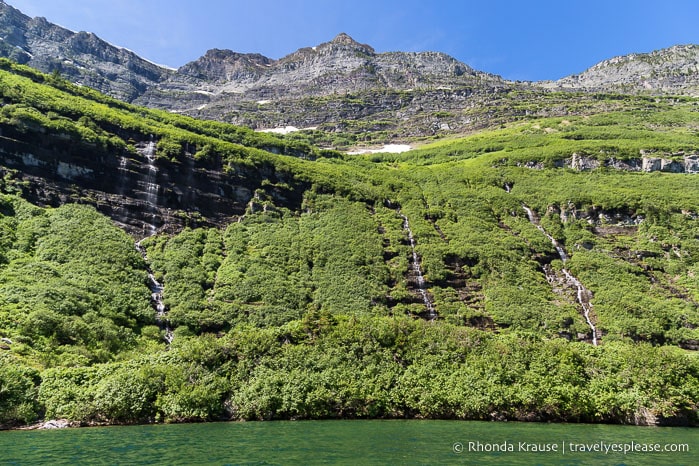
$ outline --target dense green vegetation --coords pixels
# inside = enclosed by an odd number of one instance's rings
[[[352,156],[316,149],[301,139],[258,134],[242,128],[133,107],[6,61],[0,61],[1,122],[3,133],[19,140],[47,133],[69,135],[67,145],[113,155],[133,150],[134,137],[154,135],[163,158],[218,160],[225,171],[232,161],[256,168],[268,163],[290,175],[287,182],[304,187],[300,208],[255,191],[245,214],[224,228],[192,228],[143,240],[148,266],[130,237],[89,205],[67,204],[57,208],[36,207],[22,198],[5,169],[0,208],[0,425],[13,426],[51,418],[65,418],[85,423],[174,422],[225,419],[296,419],[346,417],[403,417],[621,422],[649,422],[665,418],[697,424],[699,393],[699,280],[699,175],[631,172],[603,165],[611,159],[629,162],[646,154],[679,161],[699,150],[699,117],[694,100],[596,96],[609,110],[588,116],[521,119],[456,140],[442,141],[408,153]],[[151,302],[148,267],[163,284],[167,324],[176,338],[168,345]],[[591,331],[566,272],[570,272],[590,290],[599,346],[591,345]],[[403,215],[408,219],[426,292],[439,316],[428,321]],[[564,264],[551,241],[527,218],[523,204],[538,214],[540,226],[563,246],[569,258]],[[513,95],[523,110],[570,97]],[[580,171],[569,168],[573,154],[601,162],[601,168]]]
[[[67,136],[67,143],[85,145],[113,154],[124,149],[133,150],[131,138],[141,136],[155,137],[158,141],[158,155],[173,159],[180,159],[189,154],[197,158],[219,158],[235,161],[264,157],[265,152],[253,150],[258,149],[275,153],[314,158],[327,152],[311,147],[307,142],[282,139],[272,134],[255,132],[249,129],[211,121],[199,120],[162,111],[136,107],[103,95],[91,89],[69,83],[56,75],[45,75],[31,68],[0,58],[0,93],[3,102],[0,124],[7,125],[17,132],[26,134],[45,133]]]

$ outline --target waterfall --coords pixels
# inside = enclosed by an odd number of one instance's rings
[[[578,279],[572,275],[568,269],[563,268],[562,271],[568,280],[576,286],[577,290],[577,300],[583,310],[583,314],[586,321],[591,330],[593,346],[598,346],[597,332],[596,328],[592,322],[590,316],[592,309],[592,305],[589,301],[593,294],[587,289],[586,289]],[[551,241],[563,263],[565,264],[569,258],[564,249],[556,239],[546,232],[544,228],[539,224],[538,220],[531,209],[527,205],[521,205],[527,214],[529,221]]]
[[[525,210],[530,221],[538,229],[549,239],[554,246],[559,255],[561,259],[564,263],[568,260],[568,256],[563,248],[557,240],[550,235],[545,230],[539,223],[531,209],[525,205],[523,205],[523,209]]]
[[[416,251],[416,243],[406,215],[400,213],[400,208],[398,211],[400,216],[403,220],[403,229],[407,232],[409,241],[412,251],[412,262],[411,266],[417,280],[418,291],[422,298],[428,313],[428,319],[433,320],[438,317],[433,304],[427,292],[424,277],[422,273],[419,257]]]
[[[158,170],[155,164],[157,143],[153,141],[149,141],[146,145],[141,154],[147,159],[147,171],[144,183],[145,200],[147,204],[151,218],[151,221],[147,224],[149,229],[149,236],[155,234],[156,230],[155,222],[157,215],[157,213],[159,186],[157,183],[157,174]]]
[[[566,276],[577,288],[577,299],[583,309],[583,314],[588,325],[591,329],[593,346],[597,346],[598,342],[596,329],[590,318],[590,313],[592,309],[592,305],[589,301],[591,297],[591,292],[585,288],[578,279],[571,274],[567,269],[563,269],[563,272]]]
[[[117,194],[120,196],[124,196],[126,191],[127,182],[129,179],[129,161],[128,157],[122,155],[119,159],[119,164],[117,168]]]
[[[149,287],[151,291],[151,303],[156,312],[156,321],[161,330],[165,332],[164,338],[168,345],[174,340],[174,334],[167,320],[167,310],[163,300],[163,294],[164,286],[159,282],[158,282],[149,266],[147,264],[147,269],[149,281]],[[145,248],[141,244],[142,240],[135,243],[136,248],[147,263],[147,257]]]

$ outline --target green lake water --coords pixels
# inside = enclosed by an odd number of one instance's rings
[[[30,431],[0,431],[0,464],[290,464],[562,464],[699,465],[699,428],[661,428],[597,425],[441,421],[392,421],[319,421],[222,423],[115,427]],[[657,448],[664,450],[659,452],[647,451]]]

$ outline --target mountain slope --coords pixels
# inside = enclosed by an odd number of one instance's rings
[[[344,155],[246,129],[133,106],[19,65],[0,60],[0,172],[0,389],[0,425],[11,426],[60,417],[78,424],[174,422],[231,419],[405,418],[494,419],[670,424],[699,423],[699,305],[699,249],[699,151],[695,133],[699,120],[692,100],[635,96],[598,96],[597,114],[504,121],[501,127],[402,154]],[[120,205],[134,210],[130,240],[95,209],[121,225]],[[512,96],[526,109],[540,105],[539,93]],[[555,96],[570,107],[587,103],[572,92]],[[54,205],[50,210],[30,205],[25,198]]]
[[[699,143],[699,118],[692,98],[544,91],[479,73],[443,54],[380,54],[342,34],[332,41],[273,61],[259,55],[216,50],[163,79],[163,97],[182,96],[186,104],[251,122],[316,122],[367,137],[386,138],[489,127],[458,139],[437,141],[405,154],[350,155],[317,148],[295,135],[283,137],[128,104],[64,79],[0,58],[0,400],[0,427],[23,425],[40,419],[63,418],[80,425],[221,420],[363,418],[426,418],[674,424],[699,424],[699,245]],[[78,36],[31,19],[45,32],[41,40]]]
[[[170,75],[172,71],[143,59],[133,52],[126,49],[114,46],[87,32],[74,32],[51,23],[44,18],[30,18],[3,1],[0,1],[0,56],[7,57],[21,64],[26,64],[48,73],[56,71],[66,78],[76,83],[91,87],[125,101],[130,101]]]
[[[153,64],[129,51],[106,43],[93,34],[84,32],[74,33],[40,18],[30,18],[5,3],[0,2],[0,55],[49,73],[56,72],[75,83],[92,87],[119,99],[208,119],[213,119],[260,129],[284,127],[318,127],[326,133],[350,134],[350,142],[366,137],[367,129],[372,131],[370,138],[380,142],[434,134],[459,132],[488,125],[483,116],[462,115],[462,109],[487,106],[491,96],[516,86],[492,75],[476,71],[447,55],[435,52],[415,53],[376,53],[370,46],[358,43],[344,33],[331,41],[314,47],[303,48],[276,61],[257,54],[244,54],[216,49],[174,71]],[[425,118],[417,114],[425,113],[438,115]]]
[[[650,53],[634,54],[616,57],[601,62],[583,72],[578,75],[569,76],[555,82],[555,86],[566,89],[576,89],[597,92],[613,92],[686,95],[693,96],[699,95],[699,45],[679,45],[670,48],[654,51]]]
[[[259,128],[324,126],[327,131],[344,126],[346,132],[359,132],[368,126],[384,125],[383,130],[409,134],[426,134],[434,131],[433,122],[423,121],[414,114],[418,111],[448,114],[450,110],[464,107],[464,101],[477,102],[512,86],[496,76],[476,71],[447,55],[434,52],[412,53],[397,52],[377,53],[370,46],[358,43],[346,34],[340,34],[331,41],[312,48],[304,48],[278,60],[272,60],[257,54],[239,54],[231,51],[211,50],[201,58],[182,67],[168,79],[151,88],[135,101],[139,104]]]
[[[599,111],[596,92],[695,95],[699,86],[696,79],[697,45],[678,46],[646,54],[634,54],[605,61],[578,75],[567,77],[555,82],[523,83],[508,82],[497,76],[475,70],[447,55],[436,52],[409,53],[401,52],[377,53],[371,46],[359,43],[346,34],[340,34],[332,40],[314,47],[306,47],[276,61],[265,56],[214,49],[175,71],[152,64],[129,51],[109,44],[90,33],[75,33],[50,23],[43,18],[30,18],[5,3],[0,1],[0,55],[48,72],[56,71],[73,82],[92,87],[123,100],[207,119],[217,120],[258,129],[294,128],[317,128],[316,133],[307,133],[307,139],[329,147],[345,149],[360,144],[369,145],[464,133],[497,125],[515,118],[576,115]],[[566,100],[550,92],[571,90],[586,93],[575,106],[565,107]]]

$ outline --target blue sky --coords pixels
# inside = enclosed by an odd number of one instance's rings
[[[515,80],[555,79],[579,72],[606,58],[636,52],[646,52],[678,44],[699,43],[699,3],[695,0],[557,0],[506,1],[502,0],[354,0],[350,1],[320,0],[5,0],[30,16],[42,16],[69,29],[89,31],[114,44],[126,47],[155,62],[176,68],[203,55],[210,48],[231,49],[240,52],[257,52],[272,58],[280,58],[300,48],[328,41],[340,32],[346,32],[358,41],[372,46],[378,51],[439,51],[447,53],[475,68]]]

